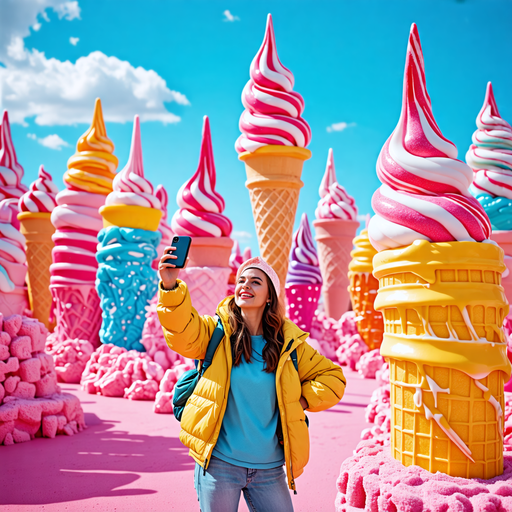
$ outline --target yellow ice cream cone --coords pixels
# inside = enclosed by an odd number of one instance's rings
[[[488,479],[503,473],[504,382],[510,374],[511,368],[506,353],[506,344],[501,325],[509,309],[501,283],[501,274],[505,268],[502,249],[492,244],[469,242],[432,243],[420,240],[407,247],[379,252],[373,259],[374,276],[380,280],[375,308],[383,313],[385,331],[380,353],[389,360],[391,389],[391,446],[393,457],[407,466],[414,464],[433,472],[439,471],[456,477]]]
[[[103,224],[104,228],[111,226],[125,227],[137,229],[141,229],[151,231],[157,231],[162,214],[161,210],[153,208],[129,205],[110,205],[106,206],[102,206],[99,211],[103,218]]]
[[[26,251],[28,271],[27,276],[29,303],[35,317],[51,330],[52,326],[49,320],[52,303],[52,298],[50,290],[50,266],[52,262],[52,251],[54,244],[52,239],[55,229],[50,220],[51,213],[42,213],[22,212],[17,215],[21,225],[20,232],[26,237]]]
[[[281,282],[281,299],[284,305],[284,293],[293,233],[293,228],[300,190],[303,185],[301,175],[304,161],[311,157],[311,153],[308,149],[291,146],[268,145],[260,148],[253,152],[246,152],[239,155],[239,159],[245,163],[247,176],[246,186],[249,191],[261,255],[275,270]]]
[[[377,252],[370,243],[367,229],[364,229],[353,241],[354,248],[351,253],[352,259],[349,265],[349,271],[348,276],[350,281],[349,290],[353,309],[355,313],[358,331],[370,350],[379,348],[382,342],[383,333],[384,329],[383,325],[382,314],[374,309],[374,304],[379,286],[377,279],[372,275],[373,267],[372,259]]]

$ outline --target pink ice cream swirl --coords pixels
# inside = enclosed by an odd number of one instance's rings
[[[0,201],[0,293],[9,293],[14,291],[16,287],[23,287],[25,284],[25,279],[27,271],[26,262],[26,245],[25,238],[19,230],[20,224],[17,218],[18,208],[16,198],[11,198]]]
[[[153,268],[157,269],[159,260],[162,256],[166,247],[171,246],[174,234],[171,228],[167,222],[168,216],[168,195],[166,190],[163,185],[159,184],[156,189],[156,196],[159,200],[161,204],[162,216],[159,225],[158,230],[162,235],[161,241],[157,249],[158,258],[153,262]]]
[[[58,188],[53,181],[51,175],[45,171],[43,165],[41,165],[39,170],[38,177],[30,186],[29,191],[24,194],[20,199],[18,205],[20,212],[43,213],[51,213],[57,204],[56,200],[56,196],[58,192]]]
[[[113,181],[113,191],[107,197],[105,202],[106,206],[121,205],[138,206],[157,209],[161,210],[161,203],[155,194],[152,184],[144,176],[141,141],[139,116],[135,115],[131,147],[128,162],[122,171],[117,174]]]
[[[474,170],[473,191],[475,195],[488,194],[494,197],[504,197],[512,200],[512,126],[500,116],[492,88],[491,82],[488,82],[485,100],[476,120],[477,128],[472,137],[472,143],[466,155],[467,164]]]
[[[378,251],[409,245],[420,238],[431,242],[472,241],[481,242],[489,238],[491,230],[490,221],[477,200],[472,197],[469,191],[473,176],[472,170],[463,162],[457,159],[457,148],[443,136],[435,121],[426,87],[423,56],[417,29],[413,23],[410,34],[405,69],[402,110],[398,125],[382,149],[377,162],[377,174],[383,184],[375,193],[372,199],[372,206],[376,214],[371,220],[369,226],[369,236],[372,244]]]
[[[320,198],[315,214],[317,219],[329,219],[348,220],[355,221],[357,218],[357,207],[355,201],[337,181],[334,164],[333,153],[332,148],[329,151],[326,169],[319,189]]]
[[[23,167],[18,163],[16,154],[11,135],[9,119],[7,111],[4,111],[0,128],[0,199],[7,198],[19,198],[28,190],[26,186],[21,183],[24,173]]]
[[[199,162],[197,170],[190,180],[183,184],[177,195],[177,203],[180,208],[173,216],[171,224],[173,231],[178,235],[183,235],[195,237],[229,237],[232,230],[232,222],[223,214],[225,203],[223,197],[215,191],[216,179],[216,174],[208,116],[204,116],[202,143]]]
[[[250,66],[250,74],[251,78],[242,92],[242,102],[246,110],[242,114],[239,124],[242,134],[238,139],[235,146],[238,153],[242,153],[248,151],[253,152],[264,145],[278,145],[295,146],[304,148],[311,142],[311,131],[309,125],[301,116],[304,109],[304,100],[300,94],[293,91],[294,83],[294,77],[290,70],[282,65],[277,54],[272,18],[269,13],[264,41]]]

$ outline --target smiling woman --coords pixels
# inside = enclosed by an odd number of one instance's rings
[[[341,368],[314,350],[306,341],[308,335],[284,316],[279,302],[280,284],[277,274],[263,259],[257,257],[245,261],[237,271],[235,294],[223,300],[216,309],[225,334],[210,364],[188,400],[182,415],[180,439],[190,450],[190,454],[196,462],[195,485],[202,512],[236,512],[242,491],[251,510],[267,510],[292,511],[293,507],[287,486],[296,493],[295,478],[301,475],[309,457],[309,433],[304,409],[314,412],[325,410],[335,405],[343,396],[346,382]],[[218,320],[209,316],[200,316],[193,307],[186,284],[178,279],[179,269],[173,264],[175,247],[167,247],[159,265],[160,276],[158,312],[168,346],[185,357],[203,360]]]

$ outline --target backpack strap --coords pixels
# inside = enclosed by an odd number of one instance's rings
[[[290,354],[290,356],[296,371],[298,372],[298,368],[297,353],[295,348]]]
[[[215,353],[218,347],[224,336],[224,331],[222,323],[219,318],[217,325],[215,328],[211,338],[209,342],[205,357],[201,365],[200,374],[200,378],[206,370],[211,364]]]

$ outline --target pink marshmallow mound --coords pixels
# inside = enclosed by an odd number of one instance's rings
[[[84,416],[79,400],[73,395],[61,392],[59,387],[52,357],[44,351],[48,331],[44,325],[36,320],[25,316],[13,315],[5,318],[0,313],[0,444],[8,445],[28,441],[36,437],[47,437],[52,438],[59,434],[74,435],[85,427]]]
[[[49,336],[46,345],[46,351],[53,356],[56,371],[59,382],[74,383],[79,383],[86,365],[91,355],[94,351],[94,347],[88,340],[72,339],[68,339],[60,340],[53,336]]]

